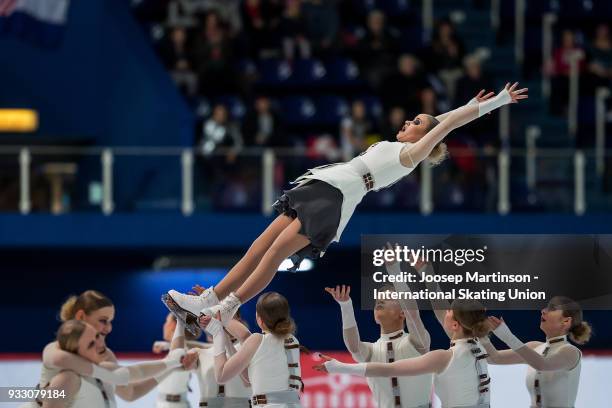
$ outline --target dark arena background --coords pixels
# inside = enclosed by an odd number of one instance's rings
[[[59,308],[69,295],[96,288],[113,300],[117,313],[107,342],[122,362],[160,358],[152,353],[153,342],[160,340],[167,311],[159,297],[171,288],[187,292],[196,283],[206,287],[217,283],[273,218],[272,204],[289,182],[311,167],[351,159],[377,140],[394,140],[398,130],[418,113],[437,115],[465,104],[482,89],[498,92],[507,82],[517,81],[529,90],[529,100],[505,107],[448,135],[449,158],[437,167],[422,166],[394,186],[364,198],[337,244],[332,244],[324,257],[296,273],[280,271],[269,288],[288,297],[301,343],[313,351],[322,351],[351,362],[343,342],[340,309],[323,287],[352,284],[356,308],[359,304],[361,234],[612,234],[612,103],[609,96],[612,77],[612,1],[601,0],[0,0],[0,250],[2,334],[0,338],[0,387],[37,385],[43,347],[55,339]],[[612,368],[612,311],[586,311],[584,316],[594,327],[594,337],[584,348],[577,408],[610,406],[608,390]],[[319,357],[303,355],[304,407],[373,407],[365,379],[312,371]],[[524,365],[491,367],[493,407],[528,407]],[[522,340],[543,340],[539,311],[503,311],[503,316]],[[362,339],[374,342],[380,334],[371,312],[355,310]],[[431,311],[421,313],[432,338],[432,349],[448,347],[448,340]],[[157,390],[134,402],[118,400],[118,406],[149,407],[155,404]],[[254,300],[242,307],[242,316],[256,329]],[[192,406],[197,406],[197,380],[193,379]]]

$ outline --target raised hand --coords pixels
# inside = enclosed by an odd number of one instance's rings
[[[384,262],[385,260],[385,266],[388,268],[393,266],[397,263],[399,262],[397,260],[394,256],[390,261],[385,257]],[[386,244],[386,248],[383,248],[383,250],[390,250],[395,251],[395,248],[400,246],[398,245],[400,244],[396,243],[394,248],[388,241]]]
[[[170,346],[168,342],[164,341],[157,341],[153,343],[152,352],[155,354],[160,354],[165,351],[169,350]]]
[[[338,302],[345,302],[349,300],[350,300],[350,286],[344,285],[341,286],[337,285],[335,289],[333,288],[326,287],[325,290],[327,292]]]
[[[319,353],[319,357],[324,361],[321,363],[313,366],[313,368],[314,370],[327,373],[328,372],[324,364],[329,361],[330,361],[334,360],[330,357]]]
[[[487,318],[491,327],[490,330],[492,331],[496,329],[502,324],[504,323],[503,319],[500,319],[496,317],[492,316],[491,316]]]
[[[205,290],[206,289],[198,284],[197,284],[193,286],[192,289],[188,294],[197,296],[202,294]]]
[[[206,328],[212,319],[212,317],[207,315],[201,315],[199,319],[199,324],[202,329],[206,329]]]
[[[485,89],[483,89],[473,98],[476,99],[479,103],[485,101],[495,95],[495,93],[494,92],[490,92],[485,94]]]
[[[197,351],[190,351],[183,356],[181,362],[184,369],[189,370],[195,368],[195,364],[197,361],[199,356]]]
[[[528,88],[516,89],[518,85],[518,81],[511,85],[509,81],[504,88],[504,89],[508,91],[512,100],[511,104],[512,103],[518,103],[519,100],[526,99],[529,97],[526,93],[528,90]]]

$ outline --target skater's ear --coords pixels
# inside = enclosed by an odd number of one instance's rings
[[[82,309],[78,309],[80,310],[76,311],[74,318],[76,320],[84,320],[84,319],[86,315],[85,311]]]

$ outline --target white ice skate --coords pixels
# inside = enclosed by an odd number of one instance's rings
[[[224,326],[232,319],[239,308],[241,304],[241,302],[237,296],[232,292],[220,303],[214,306],[208,308],[202,309],[200,313],[215,318],[217,317],[217,313],[220,312],[220,320]]]
[[[211,288],[206,289],[201,295],[191,295],[183,294],[175,290],[171,290],[166,294],[162,295],[162,301],[174,316],[179,320],[184,322],[187,330],[196,335],[200,332],[199,325],[199,317],[202,309],[209,308],[218,304],[219,301],[211,286]]]

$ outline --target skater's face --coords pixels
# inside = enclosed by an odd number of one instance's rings
[[[114,319],[115,314],[115,310],[113,306],[108,306],[93,311],[88,314],[86,314],[83,310],[79,310],[75,315],[76,320],[82,320],[94,327],[100,334],[103,339],[112,331],[112,322]]]
[[[163,326],[163,336],[164,340],[169,342],[172,340],[177,323],[172,314],[168,314],[168,315],[165,322]]]
[[[554,337],[566,334],[572,326],[572,318],[564,316],[563,310],[557,309],[553,306],[550,305],[541,310],[540,329],[549,337]]]
[[[431,127],[431,124],[429,116],[424,114],[421,114],[416,116],[413,120],[406,120],[401,128],[396,135],[396,139],[400,142],[407,143],[405,142],[414,143],[418,141],[428,132]]]
[[[391,326],[403,325],[404,319],[404,315],[401,309],[400,303],[396,301],[384,300],[377,300],[375,304],[374,312],[374,316],[376,323],[380,325],[384,328],[392,328]]]
[[[81,336],[78,343],[78,354],[82,357],[92,362],[97,363],[104,361],[106,348],[104,344],[104,340],[102,335],[96,331],[94,327],[88,324]]]

